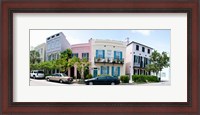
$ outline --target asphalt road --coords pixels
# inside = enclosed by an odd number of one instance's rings
[[[65,86],[70,85],[77,86],[86,85],[84,84],[79,84],[76,82],[74,80],[72,84],[62,83],[57,82],[47,81],[44,79],[31,79],[30,77],[30,86]],[[144,86],[163,86],[170,85],[170,82],[166,81],[161,81],[163,82],[153,83],[144,83],[140,84],[134,83],[120,83],[120,85],[129,85]]]
[[[74,85],[85,85],[85,84],[71,83],[73,84],[62,83],[50,81],[46,81],[45,79],[31,79],[30,77],[30,86],[61,86]]]

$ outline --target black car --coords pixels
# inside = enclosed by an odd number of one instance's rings
[[[107,76],[101,76],[97,77],[85,80],[85,84],[90,85],[115,85],[120,83],[120,81],[117,77]]]

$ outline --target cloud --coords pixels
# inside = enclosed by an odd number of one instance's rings
[[[132,33],[137,33],[141,34],[145,36],[149,36],[152,31],[153,30],[131,30]]]

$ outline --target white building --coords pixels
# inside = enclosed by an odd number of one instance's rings
[[[145,75],[149,75],[151,74],[150,72],[146,72],[145,69],[146,65],[150,63],[150,56],[153,50],[154,49],[150,47],[133,41],[131,43],[127,44],[126,51],[126,74],[130,75],[130,81],[132,82],[132,78],[131,76],[134,75],[141,75],[141,74]]]
[[[91,68],[90,73],[95,77],[99,75],[106,74],[119,77],[121,75],[125,75],[125,60],[124,60],[126,53],[126,43],[121,41],[110,40],[94,39],[90,39],[91,50],[90,55],[91,53]]]
[[[40,58],[42,62],[46,60],[45,56],[46,58],[46,45],[47,44],[43,43],[39,45],[34,48],[35,51],[39,52],[40,56]]]
[[[60,54],[60,52],[61,52],[67,49],[67,48],[71,48],[70,44],[63,33],[61,32],[59,33],[58,33],[47,38],[46,39],[46,60],[50,61],[51,60],[58,59]]]

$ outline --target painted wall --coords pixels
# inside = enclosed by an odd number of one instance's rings
[[[134,67],[130,65],[133,65],[133,44],[131,44],[127,46],[126,49],[126,54],[125,58],[126,62],[126,74],[129,75],[130,75],[131,68],[130,70],[130,68]]]

